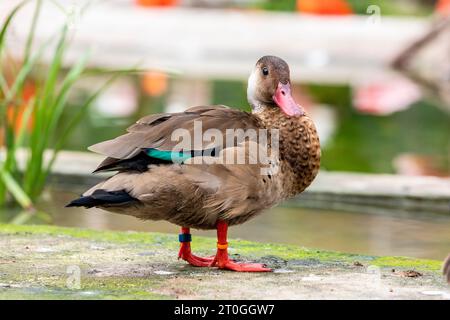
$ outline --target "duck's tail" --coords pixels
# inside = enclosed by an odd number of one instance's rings
[[[133,202],[139,201],[124,190],[114,191],[109,191],[102,189],[97,189],[91,194],[87,196],[82,196],[70,202],[66,207],[83,207],[90,208],[98,206],[120,206],[129,204]]]

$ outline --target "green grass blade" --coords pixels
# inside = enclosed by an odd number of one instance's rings
[[[27,78],[33,67],[44,51],[49,42],[46,42],[40,47],[38,52],[29,59],[25,65],[23,65],[15,79],[12,86],[4,100],[0,104],[0,123],[4,128],[7,153],[6,160],[1,168],[9,172],[13,172],[15,168],[15,152],[16,148],[14,144],[14,131],[13,124],[7,123],[7,109],[9,105],[13,103],[16,98],[17,93],[21,91],[21,89],[24,85]],[[0,203],[4,202],[4,187],[0,183]]]
[[[30,122],[33,112],[35,105],[36,102],[34,98],[31,98],[28,102],[23,113],[21,121],[19,125],[17,133],[15,137],[15,141],[14,142],[15,148],[18,148],[22,146],[24,141],[26,131]]]
[[[21,2],[15,7],[13,9],[6,18],[3,23],[2,27],[0,31],[0,62],[2,61],[3,51],[4,46],[7,32],[10,25],[14,17],[19,11],[29,0],[25,0]],[[9,91],[6,80],[5,81],[4,77],[2,73],[0,76],[0,86],[5,97],[8,95]],[[0,69],[3,68],[2,64],[1,66],[0,64]]]
[[[67,26],[64,26],[54,54],[52,63],[51,63],[47,79],[44,86],[42,104],[45,109],[47,109],[47,112],[51,112],[52,108],[47,108],[47,106],[51,105],[51,99],[52,99],[60,71],[62,66],[62,62],[64,54],[66,48],[66,44]]]
[[[65,25],[61,32],[61,35],[57,44],[53,58],[44,86],[43,90],[41,93],[39,103],[36,109],[36,131],[39,136],[46,124],[46,115],[52,112],[52,100],[53,98],[58,76],[60,72],[62,64],[62,60],[65,48],[65,44],[67,31],[67,27]],[[36,144],[40,145],[39,141],[39,137],[35,136],[35,140],[33,141],[33,145],[36,146]]]
[[[1,72],[0,75],[0,87],[2,95],[4,96],[8,95],[9,90],[7,82],[3,74]],[[2,67],[0,63],[0,71]]]
[[[29,58],[31,49],[34,39],[35,32],[37,23],[41,9],[42,4],[42,0],[37,0],[36,6],[34,11],[31,25],[29,30],[25,48],[24,55],[24,63],[26,63]]]
[[[27,63],[22,66],[6,96],[0,104],[0,126],[2,126],[5,134],[6,148],[7,152],[5,161],[2,165],[1,169],[12,174],[15,170],[16,164],[15,165],[16,160],[15,155],[16,147],[13,142],[14,130],[11,126],[15,124],[7,124],[7,108],[16,98],[18,92],[20,92],[29,74],[49,43],[51,42],[49,41],[42,44],[37,53],[30,58]],[[6,196],[6,187],[3,180],[0,178],[0,204],[4,203]]]
[[[87,54],[79,60],[76,65],[74,65],[67,75],[63,82],[60,90],[56,98],[52,107],[53,112],[49,115],[50,118],[45,129],[45,133],[41,135],[42,149],[44,151],[49,148],[49,143],[51,138],[54,134],[56,130],[57,124],[61,116],[67,101],[67,94],[70,89],[73,85],[79,78],[83,71],[87,60],[88,55]],[[44,170],[40,170],[36,175],[37,183],[33,184],[34,189],[33,193],[40,193],[40,191],[43,187],[49,171],[48,168]],[[51,166],[53,163],[51,160]]]
[[[52,38],[38,48],[37,53],[31,55],[34,45],[36,28],[42,8],[42,0],[36,0],[36,5],[25,44],[24,55],[21,66],[14,72],[15,78],[11,86],[1,74],[0,77],[0,89],[4,99],[0,103],[0,126],[5,132],[5,141],[7,152],[5,162],[0,165],[0,205],[7,195],[6,189],[23,208],[31,208],[32,202],[41,192],[57,154],[64,144],[68,136],[83,117],[86,111],[99,95],[119,76],[126,74],[145,72],[139,69],[117,70],[96,70],[90,73],[85,71],[87,55],[78,60],[72,67],[60,83],[59,80],[63,72],[63,60],[67,47],[67,23],[58,34],[58,38],[51,61],[47,67],[43,77],[38,80],[40,84],[34,98],[27,102],[24,112],[20,115],[21,109],[13,107],[23,105],[22,96],[23,90],[29,75],[33,71],[48,44],[53,43]],[[59,121],[66,106],[69,93],[76,81],[87,74],[106,75],[112,76],[101,87],[90,95],[78,109],[65,127],[54,145],[53,153],[49,162],[44,164],[44,152],[51,147]],[[29,153],[23,179],[23,188],[16,181],[17,175],[15,151],[21,146],[28,147]],[[7,31],[13,18],[22,6],[31,0],[24,0],[11,11],[1,27],[0,34],[0,64],[3,51],[7,53],[5,46]],[[16,222],[23,222],[30,217],[31,213],[25,213],[18,216]],[[8,107],[14,108],[14,119],[19,121],[8,121]],[[29,135],[27,129],[31,118],[33,118],[33,126]],[[83,13],[88,4],[82,8]]]
[[[37,53],[32,56],[27,62],[27,63],[22,66],[13,83],[5,99],[1,104],[2,108],[3,109],[12,102],[15,98],[18,92],[23,86],[27,77],[30,73],[38,59],[42,56],[43,52],[50,42],[50,40],[42,44]],[[4,112],[5,110],[1,111]]]
[[[37,187],[35,182],[39,180],[42,170],[43,160],[43,156],[45,149],[45,143],[46,138],[42,136],[45,132],[46,128],[49,124],[49,120],[54,110],[54,98],[56,85],[62,66],[62,61],[66,46],[67,25],[64,25],[53,56],[53,60],[50,67],[39,102],[35,111],[34,128],[30,138],[31,157],[27,163],[26,170],[24,177],[24,190],[34,199],[37,194]]]
[[[8,28],[14,17],[17,13],[29,0],[24,0],[17,5],[6,18],[0,31],[0,52],[2,52],[4,46],[5,38]]]
[[[79,78],[83,71],[87,60],[88,54],[85,54],[71,69],[63,81],[61,87],[52,107],[52,112],[50,115],[49,124],[48,124],[44,135],[42,138],[43,143],[46,148],[50,137],[54,132],[56,128],[57,123],[63,111],[66,104],[67,98],[67,94],[73,85]]]
[[[0,171],[0,177],[3,182],[11,194],[16,200],[24,209],[28,209],[32,208],[32,201],[16,181],[11,175],[11,174],[3,169],[1,170]]]

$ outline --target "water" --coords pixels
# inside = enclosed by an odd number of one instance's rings
[[[278,207],[268,211],[244,224],[230,228],[229,237],[262,242],[292,244],[312,248],[373,255],[388,255],[407,256],[442,260],[450,251],[450,216],[430,213],[419,215],[413,213],[400,215],[396,213],[372,214],[361,212],[350,212],[297,208]],[[43,201],[41,208],[50,213],[53,217],[54,224],[62,226],[90,228],[100,230],[127,230],[171,233],[177,234],[180,228],[165,221],[142,221],[132,217],[106,212],[99,209],[65,208],[63,206],[78,195],[74,193],[57,191],[50,194],[49,201]],[[193,230],[194,244],[196,235],[215,237],[215,231],[205,231]]]

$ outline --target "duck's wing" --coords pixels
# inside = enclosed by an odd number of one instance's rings
[[[230,146],[226,129],[241,129],[245,133],[249,129],[254,129],[257,136],[262,126],[258,118],[248,113],[223,107],[195,107],[182,113],[153,115],[142,119],[128,129],[128,133],[115,139],[94,146],[90,149],[109,156],[100,167],[100,170],[113,169],[120,172],[86,191],[81,198],[74,201],[69,205],[82,206],[96,206],[115,212],[124,213],[144,219],[164,219],[179,225],[208,229],[214,228],[217,219],[225,220],[231,225],[241,223],[276,203],[281,198],[282,180],[271,175],[277,172],[278,161],[267,163],[260,158],[264,154],[269,155],[267,148],[263,141],[233,139]],[[201,121],[203,133],[209,129],[215,129],[225,136],[225,145],[213,155],[209,153],[198,155],[197,149],[179,164],[174,164],[170,158],[165,158],[164,152],[170,152],[175,145],[171,138],[172,131],[182,128],[189,132],[194,131],[194,121]],[[207,140],[200,147],[201,151],[209,151],[211,144]],[[156,164],[166,163],[167,165],[148,166],[149,160]],[[144,170],[136,170],[141,165]]]
[[[98,184],[84,193],[82,197],[71,202],[69,206],[99,207],[111,211],[131,215],[146,220],[166,220],[179,225],[203,229],[213,229],[218,219],[225,220],[231,225],[242,223],[263,210],[272,206],[280,199],[282,187],[282,181],[269,174],[262,174],[262,164],[257,163],[251,164],[257,155],[253,152],[252,141],[248,141],[236,147],[225,148],[215,160],[222,159],[217,163],[210,164],[206,163],[195,164],[196,157],[188,159],[181,165],[163,165],[155,166],[145,172],[123,171]],[[244,154],[247,164],[228,164],[223,153],[229,153],[235,159]]]
[[[139,120],[127,129],[127,133],[114,139],[102,142],[89,147],[91,151],[102,154],[108,157],[99,166],[96,171],[109,170],[130,170],[145,171],[148,165],[154,163],[172,163],[173,159],[184,160],[207,150],[214,150],[218,145],[222,146],[223,141],[206,141],[202,139],[194,138],[198,130],[202,134],[209,129],[218,130],[223,138],[226,139],[228,129],[258,129],[260,125],[258,118],[252,114],[223,106],[197,106],[178,113],[166,113],[150,115]],[[172,153],[176,147],[180,145],[180,139],[190,138],[189,146],[183,145],[183,152],[175,155]]]

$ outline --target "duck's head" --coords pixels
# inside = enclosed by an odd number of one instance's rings
[[[248,101],[254,110],[262,106],[269,107],[278,107],[287,115],[291,116],[304,114],[303,108],[296,103],[291,94],[290,73],[288,64],[281,58],[274,56],[264,56],[257,61],[257,62],[248,80],[247,95]]]

